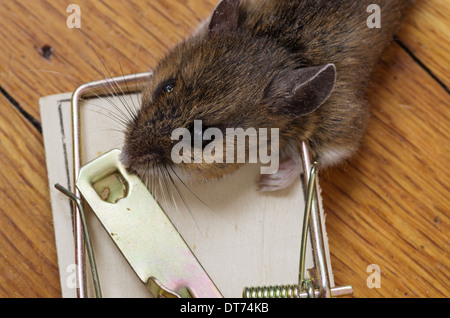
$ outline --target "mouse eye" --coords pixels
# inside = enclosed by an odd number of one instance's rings
[[[155,95],[154,94],[156,100],[161,94],[168,94],[173,92],[175,88],[175,81],[174,79],[170,79],[166,81],[165,81],[160,84],[156,90]]]
[[[167,84],[167,85],[163,87],[163,90],[168,93],[171,93],[174,89],[174,85],[172,84]]]

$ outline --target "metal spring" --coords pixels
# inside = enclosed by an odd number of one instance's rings
[[[283,286],[277,286],[257,287],[253,287],[245,288],[243,294],[243,298],[254,298],[252,299],[259,298],[300,298],[299,285],[287,285]]]

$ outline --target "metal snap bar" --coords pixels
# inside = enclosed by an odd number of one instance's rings
[[[142,182],[138,176],[129,174],[120,161],[120,150],[113,150],[89,163],[81,168],[77,183],[77,187],[85,201],[90,207],[114,242],[143,283],[147,286],[155,297],[175,298],[184,297],[212,298],[223,297],[219,291],[167,216]]]

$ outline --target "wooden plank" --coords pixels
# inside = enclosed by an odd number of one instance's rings
[[[409,11],[398,35],[399,40],[408,47],[409,50],[448,88],[450,87],[450,79],[449,70],[450,64],[449,60],[450,44],[450,4],[448,1],[436,0],[417,0]]]
[[[450,160],[448,98],[444,89],[440,86],[396,44],[389,48],[379,66],[371,94],[373,103],[371,123],[361,152],[346,166],[324,173],[321,183],[323,190],[324,207],[327,214],[327,228],[337,284],[350,284],[354,286],[356,297],[449,297],[449,236],[450,176],[447,165]],[[381,269],[381,289],[368,289],[366,282],[370,274],[365,271],[370,264],[378,264]]]
[[[186,1],[138,1],[101,1],[81,0],[76,2],[81,8],[81,30],[69,29],[66,24],[67,17],[71,14],[65,11],[73,1],[39,0],[26,2],[18,0],[5,2],[0,8],[0,40],[3,46],[0,52],[0,86],[12,95],[26,111],[36,118],[40,118],[38,106],[39,97],[73,91],[81,84],[108,76],[116,76],[138,72],[145,72],[154,67],[159,59],[173,46],[193,32],[203,19],[207,18],[213,9],[218,0]],[[53,55],[48,59],[41,56],[43,46],[53,47]],[[108,70],[104,68],[99,59],[100,57]]]
[[[49,196],[47,178],[45,167],[45,154],[42,145],[42,137],[4,98],[0,96],[0,166],[0,224],[0,297],[58,297],[60,293],[60,284],[58,276],[58,271],[50,204],[48,200]]]

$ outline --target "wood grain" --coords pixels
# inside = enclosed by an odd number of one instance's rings
[[[400,31],[398,37],[414,55],[420,61],[448,88],[450,87],[450,81],[448,55],[450,44],[450,21],[448,18],[450,15],[450,4],[448,1],[436,0],[416,0],[415,4],[411,8],[408,13]]]
[[[361,152],[345,166],[325,172],[321,179],[333,265],[337,284],[353,284],[356,297],[449,297],[449,198],[450,178],[447,165],[449,161],[449,95],[444,87],[449,85],[449,40],[449,1],[433,0],[417,0],[398,35],[398,42],[393,44],[383,57],[376,74],[371,94],[372,104],[372,120]],[[0,95],[0,158],[2,165],[0,175],[0,297],[60,297],[60,292],[42,137],[15,108],[19,106],[28,114],[39,120],[38,99],[43,96],[74,90],[79,84],[106,76],[148,71],[176,43],[190,34],[211,12],[218,0],[191,0],[75,1],[82,9],[82,31],[68,29],[66,25],[66,7],[74,1],[40,0],[26,1],[8,0],[0,5],[0,87],[13,99],[8,101]],[[372,263],[381,267],[381,289],[369,289],[365,283],[369,275],[366,270]],[[41,48],[47,45],[53,47],[53,54],[48,60],[41,55]],[[110,72],[104,70],[100,57]],[[70,75],[80,80],[70,80]]]
[[[346,166],[326,173],[322,178],[323,198],[326,203],[328,233],[336,238],[330,240],[330,248],[335,261],[336,279],[341,284],[347,283],[341,279],[350,274],[356,297],[366,296],[383,297],[421,296],[440,297],[448,296],[449,286],[449,216],[448,212],[450,180],[446,165],[450,159],[449,144],[450,132],[448,128],[448,97],[445,91],[397,45],[393,45],[384,55],[377,71],[371,93],[373,105],[371,121],[362,151]],[[366,268],[372,264],[380,265],[382,271],[381,288],[370,290],[366,284],[367,277]],[[341,270],[347,274],[341,275]]]
[[[75,2],[81,7],[81,29],[69,29],[66,24],[66,20],[70,14],[65,11],[73,1],[41,0],[32,1],[10,0],[0,6],[0,16],[5,18],[0,19],[0,38],[4,46],[0,53],[0,79],[2,86],[6,91],[14,93],[17,102],[35,118],[39,118],[38,99],[43,96],[73,91],[81,84],[106,77],[147,71],[154,67],[159,59],[174,45],[191,34],[202,20],[208,16],[217,2],[213,0],[203,1],[138,1],[126,2],[117,0],[109,1],[82,0]],[[49,60],[41,56],[40,50],[47,45],[53,48],[53,55]]]
[[[42,145],[42,136],[15,110],[8,103],[4,98],[0,95],[0,162],[1,166],[0,173],[0,240],[1,244],[0,255],[0,297],[50,297],[59,296],[60,290],[56,253],[54,245],[54,232],[52,224],[52,214],[48,199],[49,195],[45,167],[45,154]]]

